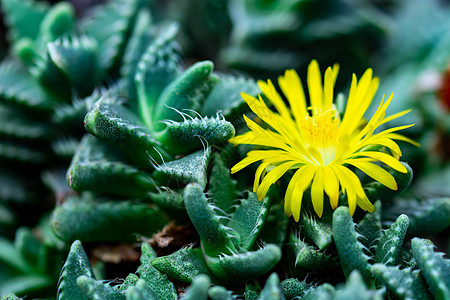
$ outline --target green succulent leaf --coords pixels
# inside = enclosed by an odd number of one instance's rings
[[[130,287],[135,285],[139,279],[139,278],[136,274],[130,273],[125,279],[123,283],[120,285],[119,289],[120,291],[124,291],[128,289]]]
[[[0,237],[0,261],[4,264],[24,273],[33,273],[29,266],[15,246],[8,240],[6,238]]]
[[[22,295],[32,293],[41,290],[49,289],[52,286],[53,282],[50,278],[42,275],[37,275],[32,274],[26,275],[16,277],[3,281],[0,285],[0,294],[13,293]]]
[[[226,214],[231,213],[232,207],[234,203],[238,196],[236,185],[237,181],[231,178],[230,169],[227,167],[226,162],[222,155],[219,153],[213,153],[213,160],[211,170],[211,174],[209,178],[208,194],[214,197],[214,202],[217,207]]]
[[[197,275],[193,280],[192,283],[186,292],[183,297],[180,298],[183,300],[207,300],[208,296],[208,290],[211,284],[211,280],[208,276],[204,274],[199,274],[201,275]]]
[[[403,243],[409,224],[409,219],[406,215],[402,214],[397,219],[384,234],[381,238],[377,247],[375,257],[375,261],[387,265],[395,265]]]
[[[105,284],[100,281],[98,281],[93,278],[83,275],[82,275],[77,278],[76,282],[80,289],[86,297],[86,298],[90,300],[99,299],[124,300],[125,300],[125,296],[121,293],[117,289],[112,287],[107,283]]]
[[[254,284],[246,284],[245,286],[245,290],[244,294],[245,300],[257,300],[261,291],[261,287],[256,283]]]
[[[231,295],[233,293],[225,288],[226,287],[215,285],[217,286],[212,286],[208,291],[208,295],[211,300],[231,300],[233,299]]]
[[[135,68],[135,77],[133,78],[139,101],[138,106],[139,114],[143,122],[150,128],[157,128],[161,119],[153,115],[156,106],[163,91],[170,83],[176,79],[181,72],[178,50],[179,47],[175,39],[179,27],[173,24],[159,30],[158,35],[149,45],[134,68]]]
[[[94,191],[103,193],[128,197],[148,197],[150,191],[154,191],[155,188],[152,180],[146,172],[126,163],[126,158],[119,152],[108,144],[90,135],[86,135],[82,140],[79,145],[76,153],[67,172],[67,182],[72,189],[83,191]]]
[[[151,289],[145,280],[141,279],[137,281],[137,282],[134,286],[130,286],[125,292],[126,299],[129,300],[156,300],[158,299],[152,291]]]
[[[333,298],[333,299],[338,300],[354,299],[375,300],[381,300],[385,297],[382,297],[375,291],[367,289],[364,278],[357,269],[352,270],[346,281],[345,286],[338,288]]]
[[[294,251],[295,259],[295,267],[300,271],[311,271],[331,268],[336,266],[336,263],[333,257],[324,253],[323,251],[319,251],[313,246],[308,244],[307,242],[303,241],[293,234],[291,234],[289,242]]]
[[[162,228],[167,222],[166,216],[155,206],[134,201],[105,201],[96,199],[87,194],[83,194],[81,197],[73,196],[53,211],[51,222],[52,228],[57,236],[64,241],[72,241],[78,239],[85,241],[135,241],[138,235],[150,236]]]
[[[384,264],[376,264],[371,267],[371,271],[377,280],[387,287],[388,290],[400,299],[432,299],[425,282],[423,278],[418,270],[413,271],[411,268],[406,268],[401,270],[398,266],[388,266]]]
[[[34,63],[32,67],[30,67],[30,73],[34,76],[36,80],[45,90],[53,99],[57,99],[58,102],[69,102],[72,97],[72,90],[70,85],[70,81],[66,74],[58,68],[52,60],[51,55],[49,51],[45,51],[42,56],[36,57],[33,62]]]
[[[36,112],[48,112],[52,109],[54,102],[50,100],[47,94],[37,82],[24,70],[19,67],[12,61],[5,60],[0,65],[0,97],[6,102],[14,105],[32,109]]]
[[[267,280],[263,289],[261,292],[259,299],[262,300],[284,300],[285,298],[280,285],[280,281],[278,276],[277,273],[272,273]]]
[[[45,270],[39,268],[39,261],[44,250],[44,248],[40,241],[36,238],[29,228],[21,227],[16,232],[15,247],[18,251],[20,255],[28,266],[29,266],[39,273],[44,274]]]
[[[31,0],[15,1],[17,0],[1,0],[2,11],[4,12],[5,22],[8,26],[9,30],[9,41],[13,43],[17,42],[19,39],[24,38],[36,39],[39,32],[40,25],[48,10],[48,6],[44,3]]]
[[[128,100],[134,111],[137,111],[137,93],[135,81],[135,77],[138,66],[142,56],[150,44],[155,39],[153,32],[148,29],[152,27],[151,15],[148,9],[142,8],[137,15],[136,23],[125,51],[122,66],[121,64],[120,72],[121,78],[123,78]]]
[[[182,185],[190,183],[196,183],[205,188],[207,181],[207,169],[211,155],[211,151],[209,147],[205,151],[203,150],[198,151],[176,160],[166,162],[156,167],[156,170],[153,172],[152,177],[163,182],[174,180],[177,185]]]
[[[20,300],[24,298],[21,298],[17,297],[14,293],[8,293],[10,294],[3,295],[0,299],[3,300]]]
[[[388,220],[395,220],[396,217],[402,213],[408,215],[409,219],[409,226],[407,234],[408,237],[415,237],[413,236],[424,237],[429,236],[437,233],[449,227],[450,225],[450,218],[447,217],[450,215],[450,197],[443,197],[439,198],[432,198],[420,200],[410,199],[397,199],[393,205],[384,212],[383,217]]]
[[[311,300],[322,300],[333,299],[334,293],[335,295],[335,290],[333,286],[331,284],[325,283],[315,288],[312,288],[307,291],[302,299]]]
[[[298,279],[294,278],[290,278],[283,280],[280,284],[281,289],[284,296],[287,300],[301,298],[310,287],[309,285],[304,282],[306,281],[299,281]]]
[[[281,260],[281,250],[277,245],[269,244],[257,251],[251,252],[238,253],[230,255],[223,254],[217,257],[206,256],[205,258],[208,268],[214,276],[216,278],[222,282],[234,285],[243,283],[268,272]]]
[[[262,230],[260,233],[259,238],[268,243],[280,244],[284,243],[287,237],[287,230],[289,223],[289,219],[284,212],[283,204],[275,204],[270,207],[269,215],[267,217]]]
[[[109,1],[108,3],[97,6],[89,16],[81,21],[79,28],[87,35],[94,38],[99,46],[99,62],[102,70],[108,70],[113,69],[121,62],[123,53],[128,41],[128,37],[132,32],[139,8],[139,0],[119,0],[117,1]]]
[[[235,76],[218,74],[218,81],[209,94],[204,103],[200,111],[207,116],[214,116],[219,112],[227,118],[227,119],[232,120],[245,109],[245,103],[241,96],[241,93],[245,93],[254,96],[260,93],[259,88],[254,80],[252,79],[241,76]]]
[[[407,169],[406,173],[399,172],[391,168],[387,169],[387,170],[394,178],[397,183],[397,190],[392,190],[378,182],[374,181],[364,186],[365,191],[370,201],[374,202],[381,199],[382,204],[390,204],[395,196],[401,193],[408,188],[412,181],[413,177],[413,171],[411,167],[405,162],[401,162],[403,166]]]
[[[74,30],[75,16],[75,12],[74,8],[71,3],[67,2],[60,2],[53,5],[45,16],[40,25],[40,30],[39,35],[40,39],[38,42],[45,44],[45,43],[54,41],[55,40],[66,35],[72,34]]]
[[[159,133],[156,137],[171,153],[177,154],[186,153],[205,147],[205,145],[224,143],[234,136],[235,132],[233,125],[219,116],[210,118],[196,118],[186,119],[182,122],[177,122],[169,120],[164,122],[167,126],[163,131]]]
[[[214,212],[215,207],[213,204],[209,203],[203,191],[203,187],[195,183],[187,185],[184,192],[184,199],[187,212],[202,241],[202,249],[207,255],[216,256],[222,253],[230,253],[230,251],[237,251],[232,240],[237,238],[237,233],[232,229],[223,225],[221,222],[221,218]]]
[[[6,140],[0,140],[0,157],[4,160],[16,162],[21,162],[28,163],[32,165],[41,163],[45,161],[48,157],[48,153],[46,153],[37,147],[33,147],[24,141],[19,141],[12,143]]]
[[[153,138],[153,132],[142,123],[137,116],[126,107],[119,103],[119,96],[115,90],[105,93],[91,108],[85,118],[84,124],[87,130],[96,137],[115,145],[123,151],[131,160],[144,165],[151,166],[151,157],[159,161],[160,154],[165,158],[171,158],[161,147],[161,144]],[[158,146],[158,152],[155,150]]]
[[[183,210],[184,212],[185,208],[183,194],[182,192],[174,191],[170,189],[165,189],[167,190],[162,190],[157,193],[150,193],[150,199],[160,208],[164,210],[168,210],[170,212],[174,212]]]
[[[141,264],[137,271],[141,279],[143,279],[158,299],[177,299],[177,294],[174,286],[172,282],[168,279],[167,275],[162,273],[157,269],[153,266],[152,262],[156,259],[156,253],[149,244],[143,243],[141,247],[141,252],[142,252],[140,260]]]
[[[230,221],[227,225],[236,231],[240,237],[240,241],[239,248],[248,250],[252,247],[263,227],[268,214],[270,206],[269,196],[267,196],[259,202],[255,192],[249,192],[246,199],[242,199],[236,210],[233,214]]]
[[[347,207],[342,206],[337,208],[333,214],[333,235],[335,243],[337,249],[344,274],[347,278],[353,270],[358,270],[363,277],[365,281],[369,286],[373,286],[373,281],[368,261],[369,257],[363,251],[365,248],[358,239],[358,235],[355,230],[355,225]]]
[[[0,123],[0,136],[23,140],[34,141],[38,140],[44,142],[49,140],[54,133],[54,129],[47,124],[38,122],[37,118],[29,115],[25,110],[7,104],[3,105],[0,105],[0,119],[9,121]]]
[[[62,270],[60,279],[58,287],[58,294],[57,296],[58,300],[74,299],[87,299],[82,291],[77,284],[77,278],[83,275],[84,276],[95,279],[93,271],[88,258],[82,246],[81,242],[78,240],[72,243],[69,253]]]
[[[374,213],[367,213],[363,218],[358,224],[358,228],[360,233],[365,237],[362,239],[362,243],[369,249],[377,240],[378,242],[381,237],[381,201],[376,201],[374,204]]]
[[[310,214],[305,211],[301,216],[301,222],[303,226],[303,230],[304,234],[314,242],[320,250],[324,250],[328,248],[333,241],[332,227],[330,223],[331,220],[328,220],[324,218],[316,218],[314,214]]]
[[[155,108],[154,120],[158,122],[161,120],[170,120],[178,122],[183,121],[185,110],[193,110],[198,111],[204,99],[216,82],[217,81],[216,77],[212,77],[210,76],[213,69],[213,63],[209,61],[202,62],[198,62],[186,70],[168,86],[164,90]],[[162,129],[162,123],[158,127]],[[153,122],[156,127],[158,125]]]
[[[423,239],[417,238],[413,238],[411,242],[411,247],[415,258],[423,276],[428,284],[430,290],[435,298],[439,300],[450,299],[450,260],[443,258],[444,254],[440,252],[434,252],[434,245]]]
[[[152,261],[152,265],[158,270],[173,279],[182,282],[191,283],[194,279],[194,278],[200,274],[210,274],[204,260],[202,250],[198,248],[185,247],[167,256],[157,257]]]
[[[95,40],[92,39],[86,36],[73,36],[69,37],[64,37],[53,42],[47,44],[47,49],[52,62],[65,76],[69,80],[70,88],[75,90],[78,96],[85,97],[91,94],[100,77],[97,54],[97,46]]]

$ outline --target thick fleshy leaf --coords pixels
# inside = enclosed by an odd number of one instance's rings
[[[53,212],[51,220],[51,226],[57,236],[64,241],[72,241],[78,239],[85,241],[135,241],[139,235],[150,236],[162,228],[168,221],[166,217],[157,207],[135,201],[104,201],[93,199],[89,194],[85,194],[80,197],[75,196],[67,200],[62,205],[57,207]]]
[[[104,283],[100,281],[98,281],[93,278],[83,275],[78,277],[76,281],[78,286],[83,293],[87,299],[102,299],[121,300],[125,300],[125,296],[121,293],[120,293],[118,289],[111,287],[108,283]]]
[[[222,282],[225,282],[231,284],[239,284],[251,280],[268,272],[281,260],[281,250],[277,245],[271,244],[267,244],[265,247],[253,252],[247,252],[230,255],[222,255],[218,257],[213,257],[207,256],[205,257],[207,265],[214,276]]]
[[[67,258],[62,270],[60,279],[58,287],[58,294],[57,296],[58,300],[67,300],[75,298],[78,299],[87,299],[77,284],[77,278],[82,275],[86,276],[90,278],[95,278],[93,271],[88,258],[84,250],[80,241],[76,239],[72,244]]]
[[[444,253],[440,252],[434,252],[434,245],[423,239],[417,238],[413,238],[411,242],[411,247],[415,258],[423,276],[428,284],[429,289],[435,298],[444,300],[450,298],[450,259],[444,258]]]
[[[301,220],[303,227],[302,232],[312,240],[317,246],[320,250],[324,250],[328,248],[333,241],[332,228],[331,221],[330,219],[320,218],[315,217],[313,214],[310,214],[305,211],[305,212],[301,214]]]
[[[167,159],[171,157],[160,147],[162,145],[153,138],[153,132],[143,124],[137,116],[126,107],[119,103],[119,96],[116,91],[107,91],[92,107],[85,118],[85,127],[91,134],[116,146],[122,150],[131,160],[144,165],[151,166],[152,162],[151,158],[159,162],[160,160],[160,155]],[[155,147],[157,147],[158,153]]]
[[[86,36],[73,36],[71,37],[64,37],[53,42],[47,44],[47,50],[50,58],[54,65],[67,77],[70,84],[70,89],[75,91],[78,96],[85,97],[91,94],[100,77],[100,71],[98,66],[97,49],[96,41]]]
[[[370,270],[370,266],[368,262],[369,257],[363,252],[364,247],[358,240],[358,236],[355,230],[355,225],[347,207],[342,206],[337,208],[333,214],[333,235],[335,243],[339,256],[344,275],[348,278],[350,274],[353,270],[358,270],[362,275],[365,281],[369,286],[373,285],[373,279]]]
[[[191,283],[197,275],[202,274],[210,274],[204,260],[202,250],[199,248],[195,248],[187,247],[179,250],[169,255],[156,258],[152,261],[152,265],[158,270],[173,279],[182,282]]]
[[[200,274],[193,279],[192,283],[188,289],[185,294],[181,299],[186,300],[207,300],[208,296],[208,290],[210,286],[211,282],[210,278],[206,275],[202,274]]]
[[[119,195],[127,197],[136,197],[147,198],[150,192],[155,190],[154,182],[146,172],[135,167],[127,163],[124,156],[110,145],[90,135],[86,135],[82,140],[79,145],[76,153],[67,172],[67,179],[69,186],[73,189],[81,191],[93,191],[113,195]]]
[[[227,225],[236,231],[240,236],[240,243],[238,246],[243,249],[251,249],[264,225],[269,211],[270,205],[269,196],[266,196],[263,200],[259,201],[255,193],[249,192],[246,199],[242,199],[236,210],[233,214],[230,221]]]
[[[0,97],[7,102],[23,107],[30,108],[39,111],[49,112],[53,108],[54,103],[38,83],[24,70],[20,68],[12,61],[3,61],[0,65]]]
[[[203,148],[208,145],[211,145],[224,143],[234,136],[235,130],[232,124],[224,119],[219,117],[214,117],[210,118],[207,117],[203,118],[197,118],[187,119],[182,122],[178,122],[168,121],[164,123],[168,126],[161,132],[154,136],[170,152],[176,154],[186,153]]]
[[[403,243],[409,224],[409,219],[406,214],[401,214],[397,219],[384,234],[379,241],[375,256],[375,261],[386,265],[395,265]]]
[[[210,116],[214,116],[218,113],[220,113],[228,119],[232,119],[238,115],[244,109],[245,103],[241,96],[241,93],[245,93],[255,97],[260,91],[255,81],[251,79],[240,76],[223,75],[219,74],[218,77],[218,81],[209,94],[204,103],[201,110],[200,110],[203,115]]]
[[[1,0],[2,11],[4,12],[5,22],[8,26],[9,30],[9,42],[14,43],[22,38],[27,38],[34,39],[38,36],[40,25],[48,10],[48,6],[44,3],[31,0],[15,1],[17,0]]]
[[[152,24],[151,16],[149,10],[142,8],[138,14],[135,26],[125,50],[123,62],[120,68],[120,74],[124,81],[127,93],[127,97],[134,110],[137,111],[137,94],[135,82],[135,77],[138,65],[139,62],[143,54],[154,39],[154,33],[148,28],[151,28]]]
[[[137,282],[134,286],[130,286],[125,292],[126,298],[128,300],[156,300],[158,299],[153,292],[145,280],[140,279]]]
[[[167,162],[157,166],[155,171],[151,176],[162,181],[162,182],[173,181],[177,185],[183,185],[189,183],[196,183],[205,188],[207,181],[207,169],[211,154],[211,149],[207,147],[206,151],[201,150],[179,159]]]
[[[181,114],[183,113],[193,114],[187,110],[199,110],[207,94],[217,81],[216,77],[210,76],[213,68],[212,62],[208,61],[198,62],[186,70],[168,86],[164,90],[155,108],[154,119],[156,121],[170,120],[178,122],[183,121],[184,116]],[[163,128],[163,123],[158,128]]]
[[[138,0],[120,0],[118,1],[110,1],[105,4],[98,5],[80,24],[79,28],[87,35],[94,38],[99,46],[99,63],[103,70],[108,70],[115,68],[116,64],[121,62],[123,53],[128,41],[128,37],[132,32],[136,18],[137,13],[140,7]]]
[[[371,268],[371,272],[378,281],[385,285],[387,289],[397,297],[401,299],[416,299],[418,300],[425,299],[423,300],[432,299],[427,287],[425,281],[418,270],[413,270],[410,268],[401,269],[397,266],[387,266],[383,264],[374,264]]]
[[[238,238],[238,234],[233,229],[226,226],[221,223],[221,218],[214,212],[215,206],[209,203],[203,191],[203,187],[195,183],[186,185],[184,196],[185,204],[187,212],[202,241],[202,247],[204,252],[209,255],[214,256],[224,253],[230,254],[230,251],[235,251],[235,243],[231,240]]]
[[[168,279],[167,275],[162,273],[154,267],[152,263],[156,258],[156,253],[149,244],[143,243],[141,247],[141,256],[140,260],[141,264],[137,271],[140,276],[146,283],[150,288],[154,294],[158,299],[177,299],[177,294],[173,283]]]
[[[156,105],[164,89],[178,76],[181,71],[178,50],[179,46],[175,40],[175,37],[178,31],[178,27],[173,24],[170,26],[164,27],[158,32],[158,36],[150,43],[137,64],[134,82],[138,98],[138,109],[140,117],[147,126],[158,128],[160,119],[153,115]]]
[[[218,207],[226,214],[230,213],[232,208],[233,203],[237,198],[238,194],[236,186],[236,180],[231,178],[230,169],[227,167],[226,162],[222,155],[219,153],[213,153],[213,160],[212,164],[211,173],[209,180],[208,194],[214,198],[214,204]]]

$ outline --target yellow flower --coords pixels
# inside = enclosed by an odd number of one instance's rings
[[[299,220],[303,194],[307,188],[311,185],[311,198],[315,212],[320,218],[323,212],[324,192],[328,195],[331,206],[334,210],[338,204],[340,189],[347,196],[350,213],[353,214],[357,205],[367,211],[372,212],[374,208],[365,193],[358,177],[349,167],[356,167],[378,182],[393,190],[397,190],[397,184],[393,176],[375,163],[382,162],[397,171],[407,173],[406,168],[397,160],[401,155],[400,148],[394,140],[406,141],[418,146],[416,142],[397,133],[397,131],[413,126],[414,124],[390,128],[377,133],[374,131],[381,125],[406,114],[409,110],[386,117],[386,110],[392,99],[392,93],[386,102],[384,97],[370,121],[366,122],[363,117],[377,90],[380,80],[372,75],[372,69],[367,69],[359,81],[353,73],[345,114],[341,117],[333,105],[333,91],[339,68],[338,64],[328,68],[325,73],[323,86],[318,62],[314,59],[308,67],[307,76],[310,104],[308,108],[300,77],[294,70],[288,70],[278,80],[279,85],[290,106],[288,107],[270,80],[258,82],[260,89],[275,108],[276,112],[269,108],[261,97],[255,98],[244,93],[240,94],[254,113],[271,128],[265,129],[244,115],[245,120],[250,131],[229,140],[234,144],[248,144],[265,146],[261,149],[248,152],[247,157],[232,167],[231,172],[235,173],[253,163],[261,161],[256,171],[253,189],[260,200],[264,198],[270,186],[291,169],[295,171],[286,190],[284,208],[287,215]],[[390,150],[391,154],[375,150],[385,147]]]

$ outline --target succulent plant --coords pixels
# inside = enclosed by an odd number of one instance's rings
[[[429,2],[423,9],[408,8],[400,1],[356,3],[349,1],[213,1],[207,0],[185,1],[111,0],[95,6],[79,19],[70,3],[62,2],[52,5],[35,0],[0,0],[8,33],[9,51],[0,64],[0,165],[0,299],[21,299],[25,297],[54,297],[62,299],[450,299],[450,262],[442,252],[448,242],[450,200],[446,185],[448,161],[443,151],[430,155],[429,139],[448,136],[448,111],[438,109],[437,103],[445,84],[413,90],[412,83],[422,81],[418,75],[431,66],[441,74],[448,56],[447,6]],[[352,190],[345,176],[340,176],[335,194],[316,185],[293,173],[295,163],[283,169],[283,177],[273,175],[277,165],[250,166],[237,174],[230,168],[252,152],[247,143],[228,143],[250,137],[241,114],[245,113],[250,128],[269,130],[272,124],[249,99],[257,99],[271,117],[276,109],[286,117],[296,109],[286,85],[291,76],[280,77],[279,86],[258,81],[224,68],[228,66],[264,78],[277,76],[287,68],[297,69],[301,76],[312,56],[324,63],[339,62],[345,75],[350,69],[358,74],[381,54],[389,56],[373,69],[385,72],[380,90],[384,93],[400,88],[405,93],[395,94],[390,109],[396,113],[415,105],[411,119],[419,122],[404,135],[422,142],[422,150],[406,148],[403,162],[398,162],[396,148],[389,141],[358,150],[357,160],[366,151],[391,153],[392,163],[372,167],[372,172],[343,163],[359,184]],[[416,37],[402,57],[402,34],[419,15],[429,22],[438,10],[435,28]],[[304,180],[296,194],[303,202],[292,219],[284,206],[284,191],[293,191],[293,180]],[[343,94],[333,95],[323,88],[336,118],[342,114],[345,101]],[[349,191],[366,195],[370,213],[357,208]],[[305,110],[320,107],[312,92],[304,98]],[[364,77],[368,87],[378,82],[369,70]],[[258,185],[255,176],[271,179]],[[336,90],[343,90],[344,82],[336,84]],[[207,56],[215,61],[196,61]],[[284,95],[275,96],[280,87]],[[336,71],[330,68],[325,78]]]

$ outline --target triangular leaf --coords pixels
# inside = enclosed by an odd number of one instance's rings
[[[81,242],[78,240],[72,243],[69,254],[63,267],[58,288],[58,294],[57,296],[58,300],[80,299],[87,299],[77,284],[77,278],[83,275],[91,278],[95,278],[94,274],[91,267],[89,260],[82,246]]]

